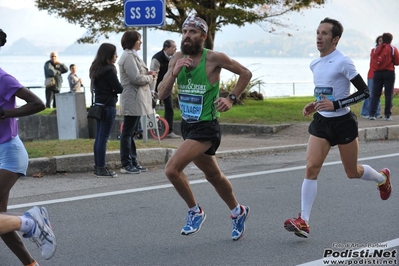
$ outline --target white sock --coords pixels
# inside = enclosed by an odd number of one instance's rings
[[[378,172],[374,169],[368,165],[362,165],[364,169],[364,172],[362,176],[361,175],[361,179],[368,181],[374,181],[379,184],[383,183],[385,180],[386,179],[385,176]]]
[[[241,207],[239,203],[235,208],[231,210],[232,217],[236,217],[240,215],[241,213]]]
[[[307,179],[305,178],[302,185],[301,196],[301,218],[307,222],[308,224],[313,203],[317,193],[317,180],[313,180]]]
[[[200,211],[198,204],[197,203],[194,207],[190,208],[189,207],[189,211],[197,213],[201,212]]]
[[[19,231],[26,233],[30,232],[34,225],[35,225],[35,221],[32,219],[26,216],[19,216],[19,217],[21,220],[21,227]]]

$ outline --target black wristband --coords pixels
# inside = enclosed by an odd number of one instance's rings
[[[0,106],[0,119],[2,120],[6,118],[5,115],[4,109]]]
[[[339,109],[340,107],[341,109],[341,105],[339,101],[333,101],[334,109],[335,110]]]

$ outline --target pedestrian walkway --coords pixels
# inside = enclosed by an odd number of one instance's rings
[[[309,122],[305,122],[295,123],[278,130],[275,134],[260,134],[256,133],[252,134],[233,134],[233,132],[222,133],[222,141],[218,150],[219,152],[233,150],[243,150],[263,148],[269,148],[273,147],[291,145],[306,144],[309,138],[308,127],[310,123],[310,119]],[[359,116],[358,120],[359,130],[359,140],[364,141],[366,140],[362,134],[367,129],[379,128],[389,126],[399,126],[399,116],[393,116],[393,121],[386,121],[382,119],[373,120],[365,119]],[[163,143],[177,147],[184,141],[182,139],[165,139],[161,142]]]
[[[296,150],[300,149],[305,151],[309,135],[307,130],[310,120],[307,122],[296,123],[289,125],[235,125],[237,128],[232,125],[225,126],[226,130],[222,132],[222,142],[217,152],[216,156],[225,157],[238,156],[248,154],[261,154],[272,153]],[[45,158],[31,159],[29,164],[28,175],[39,174],[53,174],[56,172],[89,172],[93,170],[93,153],[73,155],[57,156],[51,158]],[[362,118],[358,119],[359,129],[359,141],[392,140],[399,140],[399,116],[395,116],[392,121],[387,121],[380,119],[374,121]],[[171,148],[138,149],[138,154],[141,164],[148,166],[163,165],[172,155],[175,149],[180,146],[183,141],[180,137],[179,139],[164,139],[161,142]],[[108,168],[113,169],[120,169],[120,158],[119,151],[111,151],[107,153]],[[244,134],[233,134],[238,132],[247,132]],[[273,132],[272,134],[264,132]]]

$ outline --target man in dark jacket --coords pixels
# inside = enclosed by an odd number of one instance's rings
[[[175,54],[176,50],[176,43],[171,40],[166,40],[163,45],[163,49],[154,55],[151,62],[150,70],[154,71],[158,71],[158,77],[156,81],[155,91],[157,92],[158,84],[162,81],[164,76],[167,71],[170,58]],[[173,98],[172,94],[163,100],[165,111],[165,118],[169,125],[169,131],[168,138],[178,138],[180,137],[173,132],[173,118],[174,114],[173,107]]]
[[[58,61],[58,55],[55,51],[50,54],[50,60],[46,61],[44,68],[45,78],[54,77],[55,81],[55,85],[51,87],[46,87],[46,108],[50,108],[51,103],[53,100],[53,108],[56,108],[55,93],[59,93],[62,86],[62,84],[63,80],[61,74],[68,72],[68,69],[66,65]]]

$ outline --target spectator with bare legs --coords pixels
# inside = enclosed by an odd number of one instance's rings
[[[17,117],[28,116],[45,109],[44,103],[33,93],[22,85],[13,77],[0,68],[0,214],[0,231],[0,235],[3,241],[18,258],[23,265],[34,266],[38,265],[27,249],[16,231],[22,232],[24,238],[29,238],[37,244],[41,251],[42,256],[46,259],[50,259],[54,255],[56,248],[56,240],[49,220],[49,216],[46,208],[42,207],[34,207],[30,209],[21,216],[14,216],[6,214],[10,192],[12,188],[21,176],[25,176],[27,171],[29,161],[28,154],[18,134],[18,128]],[[0,28],[0,47],[4,46],[7,36]],[[16,101],[17,97],[25,101],[25,104],[17,108]]]

